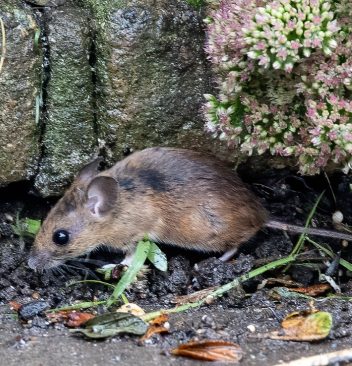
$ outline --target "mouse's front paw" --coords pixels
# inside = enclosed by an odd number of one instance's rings
[[[126,264],[122,262],[118,264],[108,264],[96,270],[98,272],[103,274],[105,280],[119,280],[128,269],[130,266]],[[138,280],[142,280],[146,278],[146,276],[150,271],[150,269],[148,265],[143,265],[139,271],[136,276],[136,278],[134,281]]]

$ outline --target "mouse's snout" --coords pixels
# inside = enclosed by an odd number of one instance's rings
[[[33,250],[30,252],[30,256],[28,260],[28,266],[32,269],[38,271],[42,271],[42,270],[57,266],[60,263],[55,263],[57,262],[52,259],[52,254],[48,251],[41,251]]]

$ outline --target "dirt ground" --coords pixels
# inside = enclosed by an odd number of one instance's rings
[[[320,354],[352,347],[352,302],[348,301],[352,293],[351,273],[347,273],[342,267],[333,271],[332,276],[340,287],[343,297],[318,297],[314,307],[332,313],[333,327],[327,339],[317,342],[297,342],[267,339],[264,334],[280,328],[280,322],[289,313],[309,308],[310,299],[278,296],[274,287],[280,284],[269,284],[258,290],[258,286],[267,278],[282,278],[289,279],[303,286],[319,283],[319,273],[331,272],[329,261],[307,244],[305,248],[305,258],[292,265],[285,273],[280,269],[246,282],[240,290],[230,292],[210,305],[169,316],[170,330],[168,334],[155,335],[142,346],[137,337],[124,335],[101,341],[89,341],[79,336],[72,335],[62,323],[50,324],[43,311],[79,301],[105,300],[111,292],[102,287],[84,284],[67,286],[68,282],[92,276],[95,267],[107,262],[118,262],[121,258],[120,254],[113,255],[105,250],[91,256],[88,263],[83,259],[71,263],[65,269],[40,275],[35,273],[28,268],[26,261],[31,242],[14,236],[11,225],[18,212],[21,217],[43,218],[53,201],[44,201],[38,198],[27,184],[16,184],[0,191],[0,365],[102,365],[195,365],[204,363],[170,355],[170,350],[182,343],[196,339],[217,339],[230,341],[240,344],[244,353],[241,365],[272,365],[310,355]],[[223,263],[211,256],[199,253],[180,251],[173,248],[162,247],[168,255],[169,267],[167,274],[151,269],[144,278],[129,289],[126,294],[129,300],[149,311],[172,307],[175,296],[188,294],[197,290],[230,282],[234,278],[254,268],[289,254],[299,236],[265,228],[244,246],[234,261]],[[311,225],[332,229],[331,215],[337,208],[344,214],[344,223],[352,225],[352,195],[350,186],[352,179],[341,174],[331,176],[329,182],[324,175],[312,178],[302,178],[287,170],[265,172],[260,176],[241,172],[242,176],[261,198],[273,217],[286,222],[303,225],[320,192],[326,190]],[[349,246],[342,246],[339,240],[313,238],[320,243],[327,243],[336,253],[341,251],[341,257],[352,262],[352,252]],[[25,305],[19,315],[9,308],[10,300]],[[95,310],[99,313],[106,311],[102,307]]]

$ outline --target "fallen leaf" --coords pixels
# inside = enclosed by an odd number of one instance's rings
[[[139,335],[143,335],[147,331],[148,325],[141,319],[131,314],[125,313],[107,313],[88,320],[85,324],[85,328],[72,329],[71,332],[79,332],[90,338],[105,338],[116,335],[121,333],[125,333]]]
[[[273,332],[269,334],[269,338],[274,339],[298,341],[314,341],[323,339],[328,336],[332,326],[332,317],[330,313],[326,312],[313,310],[314,311],[295,312],[288,315],[281,323],[282,330]]]
[[[64,323],[69,327],[78,327],[84,324],[89,320],[95,318],[95,315],[91,314],[92,313],[74,312],[70,312],[68,316],[67,321]]]
[[[301,293],[290,291],[292,290],[285,287],[275,287],[270,290],[269,291],[269,297],[277,301],[282,301],[282,299],[298,299],[302,298],[307,299],[312,299],[312,297]]]
[[[295,292],[302,293],[309,296],[317,296],[322,294],[331,289],[331,287],[329,284],[323,283],[322,284],[318,284],[306,287],[292,288],[289,289],[290,291]]]
[[[266,287],[279,284],[289,288],[294,287],[298,287],[303,285],[292,280],[283,278],[266,278],[268,279],[264,279],[257,287],[258,290]]]
[[[116,312],[127,313],[128,313],[132,314],[136,316],[140,316],[145,314],[145,312],[141,307],[136,304],[132,303],[128,303],[121,306],[121,307],[116,310]]]
[[[155,318],[150,321],[149,322],[150,325],[161,325],[168,321],[169,318],[168,314],[161,314],[161,315]]]
[[[168,326],[160,325],[150,325],[146,332],[139,341],[143,342],[150,338],[155,334],[165,333],[169,332],[169,328]]]
[[[171,351],[172,355],[177,355],[205,361],[237,362],[239,362],[243,356],[243,352],[239,345],[234,343],[225,341],[217,340],[204,340],[200,341],[193,341],[183,344],[176,348]]]
[[[168,315],[167,314],[163,314],[158,317],[154,319],[149,322],[149,327],[147,331],[141,339],[140,341],[143,342],[148,339],[152,337],[155,334],[165,333],[169,331]]]
[[[96,316],[92,314],[87,312],[67,311],[58,311],[60,312],[46,314],[48,319],[49,319],[51,323],[58,323],[63,322],[66,326],[71,327],[78,327],[84,324],[89,320],[94,318]]]
[[[25,217],[24,222],[26,226],[26,229],[28,233],[34,236],[39,232],[41,226],[41,222],[40,220],[36,220],[28,218],[26,218]]]

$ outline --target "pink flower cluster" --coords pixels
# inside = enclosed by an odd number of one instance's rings
[[[332,54],[333,50],[337,45],[337,41],[333,38],[339,30],[334,12],[331,11],[331,3],[327,0],[304,0],[300,1],[282,0],[269,2],[265,7],[260,7],[255,10],[256,13],[247,26],[241,30],[246,35],[244,39],[247,45],[247,56],[252,59],[257,60],[259,65],[265,68],[272,67],[275,69],[283,69],[290,72],[295,64],[304,57],[309,57],[314,50],[321,49],[327,55]]]
[[[206,95],[207,102],[205,106],[206,128],[216,136],[228,141],[229,145],[239,147],[243,154],[262,154],[268,151],[274,155],[296,157],[301,173],[315,174],[332,162],[347,171],[352,163],[352,5],[350,0],[280,0],[276,1],[254,0],[221,0],[217,10],[213,11],[208,20],[206,51],[218,74],[219,96]]]

